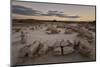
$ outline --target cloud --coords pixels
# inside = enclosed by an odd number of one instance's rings
[[[68,18],[80,18],[80,16],[65,16]]]
[[[33,10],[32,8],[28,8],[23,6],[17,5],[12,5],[12,12],[16,14],[24,15],[31,16],[55,16],[65,18],[71,18],[69,19],[74,18],[80,18],[80,16],[75,16],[65,15],[65,13],[61,11],[55,11],[49,10],[45,13],[42,12],[38,10]]]
[[[16,5],[12,5],[12,12],[17,14],[28,15],[30,16],[35,15],[39,15],[43,12],[37,10],[33,10],[33,9],[22,6]]]
[[[64,12],[58,11],[53,11],[49,10],[46,15],[45,13],[44,15],[53,16],[55,16],[67,18],[79,18],[81,17],[76,15],[76,16],[65,15]]]
[[[63,16],[64,16],[64,12],[57,11],[53,11],[49,10],[47,13],[48,15],[53,16],[60,16],[58,17]]]

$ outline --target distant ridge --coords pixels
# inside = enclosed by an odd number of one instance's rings
[[[75,22],[73,23],[84,22],[97,22],[95,20],[93,21],[64,21],[52,20],[43,20],[31,19],[12,19],[13,23],[29,23],[42,22],[64,22],[71,23]]]

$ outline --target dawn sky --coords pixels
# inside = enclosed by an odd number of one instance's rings
[[[17,6],[22,6],[26,8],[29,8],[31,12],[34,10],[36,10],[42,12],[42,13],[48,15],[47,13],[49,12],[47,11],[53,11],[53,12],[57,11],[58,13],[61,12],[61,16],[65,16],[63,17],[57,16],[60,14],[58,14],[55,16],[51,15],[53,16],[43,16],[45,15],[41,16],[42,15],[38,16],[33,14],[33,13],[29,15],[28,14],[30,13],[25,14],[25,11],[24,10],[28,10],[27,9],[23,9],[23,10],[24,12],[22,15],[20,11],[18,15],[18,13],[17,9],[19,10],[21,8],[17,8],[16,10],[15,13],[13,13],[12,17],[16,18],[20,18],[19,17],[24,19],[25,17],[25,19],[28,18],[33,19],[31,18],[36,19],[40,19],[53,20],[53,19],[60,20],[70,20],[85,21],[91,21],[95,20],[95,6],[84,6],[67,4],[66,5],[62,4],[53,4],[39,3],[25,2],[21,2],[13,1],[12,4],[13,7],[14,5]],[[14,8],[16,8],[15,6]],[[17,14],[16,12],[17,10]],[[21,10],[22,12],[22,9]]]

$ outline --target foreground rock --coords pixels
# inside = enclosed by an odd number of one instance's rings
[[[65,55],[73,53],[74,51],[73,47],[64,47],[64,51],[63,49],[64,55]]]
[[[83,29],[82,27],[79,31],[79,33],[76,40],[75,41],[74,45],[74,49],[78,50],[79,53],[83,56],[91,57],[92,53],[91,55],[92,51],[92,46],[94,45],[91,45],[93,41],[93,36],[91,32],[90,34],[90,31],[83,27]]]
[[[34,41],[33,43],[29,45],[25,45],[21,48],[20,49],[18,53],[18,62],[23,63],[21,62],[25,62],[25,58],[33,58],[36,54],[38,50],[38,49],[40,46],[40,42],[38,41]]]
[[[55,56],[59,55],[58,56],[62,55],[66,55],[74,52],[74,49],[72,43],[68,40],[66,41],[62,40],[60,41],[56,41],[55,45],[57,45],[54,49],[53,51],[53,55],[57,55]]]
[[[62,48],[58,47],[54,49],[53,50],[53,54],[54,56],[58,56],[61,55],[61,49]]]
[[[41,44],[40,43],[39,41],[37,41],[33,42],[34,43],[30,46],[29,50],[30,48],[30,55],[29,53],[30,57],[34,57],[38,52]]]
[[[79,48],[79,53],[85,56],[88,56],[89,57],[91,53],[92,49],[90,44],[87,40],[83,39],[82,39],[78,42],[80,43]]]
[[[40,47],[41,46],[38,53],[39,55],[43,55],[47,53],[48,49],[48,45],[47,41],[42,43],[41,43]]]

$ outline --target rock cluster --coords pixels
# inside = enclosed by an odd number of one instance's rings
[[[74,43],[75,44],[74,48],[83,56],[91,57],[93,55],[91,54],[93,50],[93,45],[92,44],[94,41],[93,35],[92,34],[88,29],[82,28],[77,32],[79,32],[76,40]],[[94,46],[94,48],[95,48],[95,47]]]

